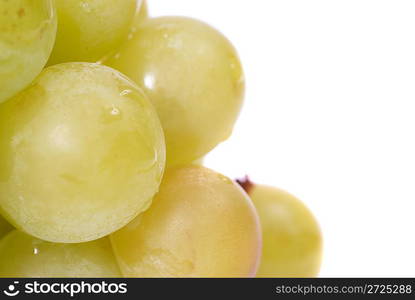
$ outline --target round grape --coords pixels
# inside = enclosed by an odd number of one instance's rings
[[[141,0],[102,0],[55,0],[59,22],[56,43],[49,61],[48,65],[66,62],[95,62],[111,52],[117,50],[120,44],[126,40],[136,12],[137,6],[141,7]]]
[[[257,185],[245,180],[242,184],[251,198],[258,212],[263,233],[263,245],[262,258],[257,277],[314,277],[318,275],[321,266],[322,248],[322,237],[321,232],[316,220],[312,214],[301,201],[286,192],[276,188],[262,185]]]
[[[0,210],[17,228],[41,239],[54,242],[83,242],[100,238],[122,227],[150,205],[152,197],[158,190],[165,164],[165,147],[163,133],[156,111],[136,85],[118,72],[107,67],[88,63],[67,63],[46,68],[31,86],[0,107]]]
[[[161,120],[166,137],[167,155],[167,162],[170,166],[189,163],[203,156],[211,150],[219,143],[227,139],[231,134],[243,102],[244,86],[244,77],[242,68],[236,51],[229,41],[220,33],[208,25],[193,19],[178,17],[162,17],[147,20],[140,25],[130,40],[125,43],[117,53],[104,61],[104,63],[121,71],[135,81],[142,88],[155,105]]]
[[[256,212],[251,202],[244,191],[228,178],[215,172],[200,166],[188,166],[178,168],[168,169],[165,175],[159,192],[156,196],[150,209],[138,217],[125,227],[111,235],[111,241],[121,270],[124,276],[131,277],[250,277],[255,275],[259,261],[261,249],[261,234]]]

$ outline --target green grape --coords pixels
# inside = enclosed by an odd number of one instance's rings
[[[51,65],[59,63],[76,61],[81,62],[96,62],[104,56],[111,52],[116,50],[125,39],[126,41],[136,10],[138,0],[55,0],[57,9],[59,23],[55,46],[48,64]]]
[[[165,162],[165,147],[163,133],[157,114],[152,105],[137,87],[123,75],[107,67],[89,63],[65,63],[46,68],[30,87],[0,106],[0,210],[17,228],[41,239],[53,242],[82,242],[96,239],[107,235],[123,226],[148,207],[160,184]]]
[[[8,223],[1,215],[0,218],[0,238],[1,238],[13,229],[13,226]]]
[[[179,17],[164,17],[147,20],[139,25],[132,38],[123,45],[118,53],[106,59],[104,63],[121,71],[135,81],[142,88],[155,105],[160,117],[166,137],[167,155],[168,166],[189,163],[203,156],[211,150],[219,143],[227,139],[230,135],[242,105],[244,90],[244,78],[242,68],[235,49],[226,38],[217,31],[204,23],[192,19]]]
[[[254,184],[249,181],[240,182],[248,193],[252,200],[258,212],[263,233],[263,247],[262,258],[257,277],[314,277],[318,275],[321,266],[322,248],[322,238],[320,229],[314,217],[301,201],[286,192],[279,189],[267,186]]]
[[[254,276],[258,266],[261,248],[261,234],[256,212],[251,202],[244,191],[229,179],[208,169],[198,166],[187,166],[178,168],[168,169],[164,177],[159,192],[156,196],[150,209],[138,217],[125,227],[110,236],[114,251],[122,273],[127,277],[247,277]]]
[[[76,277],[80,278],[93,277],[121,277],[121,275],[108,238],[99,239],[91,242],[76,244],[63,244],[46,242],[30,236],[20,231],[16,230],[9,234],[0,241],[0,277],[35,277],[39,278],[62,277]]]
[[[40,72],[45,65],[51,52],[55,39],[57,21],[54,6],[52,0],[0,0],[0,103],[8,99],[29,85]]]

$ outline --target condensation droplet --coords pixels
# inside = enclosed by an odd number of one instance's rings
[[[167,44],[168,47],[171,48],[179,50],[183,48],[183,44],[182,40],[178,39],[169,39],[168,43]]]
[[[120,114],[120,110],[118,108],[114,107],[113,107],[111,111],[111,115],[114,115],[115,116]]]
[[[128,89],[124,90],[120,93],[120,96],[124,96],[128,95],[132,93],[132,91]]]
[[[88,2],[82,1],[80,4],[80,5],[84,11],[89,12],[87,13],[91,12],[91,8]]]

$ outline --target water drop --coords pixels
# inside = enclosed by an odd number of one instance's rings
[[[124,90],[120,93],[120,96],[126,96],[132,93],[132,91],[128,89]]]
[[[120,110],[118,108],[114,107],[113,107],[110,113],[111,113],[111,115],[115,116],[120,114]]]
[[[90,11],[91,13],[91,8],[88,2],[82,1],[80,4],[80,5],[84,11],[89,13]]]

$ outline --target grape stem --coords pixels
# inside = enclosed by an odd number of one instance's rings
[[[254,186],[254,184],[250,179],[248,175],[244,176],[246,177],[240,179],[236,179],[236,183],[238,183],[245,191],[248,195]]]

